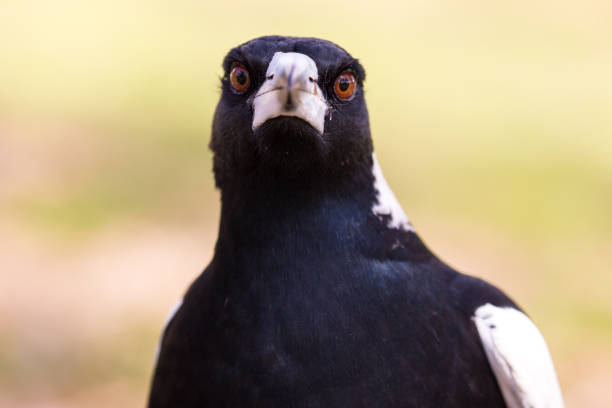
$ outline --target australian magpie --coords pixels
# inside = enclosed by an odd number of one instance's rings
[[[420,240],[386,182],[374,154],[363,88],[365,73],[359,62],[339,46],[321,39],[271,36],[254,39],[231,50],[224,59],[221,97],[214,116],[210,146],[214,154],[215,182],[221,193],[221,219],[213,260],[188,290],[170,318],[163,333],[149,398],[149,407],[563,407],[562,397],[548,349],[537,328],[518,306],[500,290],[479,279],[459,273],[438,259]]]

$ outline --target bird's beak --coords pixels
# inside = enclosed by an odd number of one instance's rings
[[[327,102],[318,84],[318,72],[315,62],[309,57],[300,53],[290,52],[286,53],[276,52],[269,64],[264,82],[254,96],[252,101],[253,111],[253,118],[252,127],[254,131],[267,120],[281,116],[289,116],[301,118],[322,134],[324,130],[324,119],[328,107]]]

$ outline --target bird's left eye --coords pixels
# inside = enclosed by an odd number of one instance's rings
[[[237,64],[232,69],[230,73],[230,83],[233,89],[238,93],[244,93],[248,88],[250,84],[250,80],[249,73],[243,65]]]
[[[351,98],[354,94],[356,86],[356,80],[354,74],[349,71],[346,71],[339,75],[335,82],[334,89],[335,92],[338,97],[343,100],[347,100]]]

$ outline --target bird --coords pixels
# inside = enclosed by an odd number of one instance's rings
[[[169,317],[161,337],[148,399],[149,408],[169,407],[563,407],[563,397],[547,345],[531,319],[509,296],[484,280],[458,272],[435,255],[416,232],[383,175],[373,147],[364,92],[365,70],[359,61],[333,42],[315,38],[267,36],[256,38],[231,49],[222,62],[221,95],[213,117],[210,145],[213,155],[213,171],[221,202],[219,230],[211,262],[190,286]]]

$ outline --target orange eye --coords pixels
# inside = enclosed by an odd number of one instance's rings
[[[338,76],[335,83],[334,88],[336,95],[341,99],[346,100],[352,97],[354,93],[356,85],[356,81],[355,77],[352,73],[347,71]]]
[[[244,93],[248,88],[250,84],[250,79],[249,74],[245,67],[239,64],[233,67],[230,74],[230,83],[233,89],[238,93]]]

